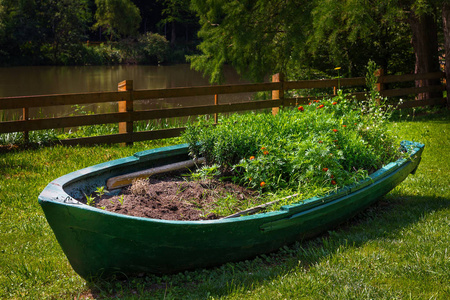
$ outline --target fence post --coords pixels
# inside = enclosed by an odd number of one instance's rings
[[[119,113],[120,112],[132,112],[133,110],[133,80],[124,80],[118,84],[118,91],[129,91],[129,93],[125,101],[119,101],[118,106]],[[128,121],[124,122],[119,122],[119,133],[125,133],[129,135],[130,139],[130,141],[125,143],[124,145],[132,145],[133,122],[131,121]]]
[[[384,89],[384,84],[380,82],[380,77],[383,76],[384,76],[384,70],[382,69],[377,69],[374,73],[374,75],[378,78],[377,81],[376,86],[376,90],[380,93],[380,97],[381,97],[381,93]],[[380,105],[381,103],[381,99],[379,98],[376,99],[377,105]]]
[[[22,116],[24,121],[27,122],[25,121],[29,120],[29,109],[28,107],[24,107],[23,110],[23,116]],[[23,140],[26,145],[29,141],[29,133],[28,131],[24,131],[23,134]]]
[[[219,103],[219,95],[217,94],[215,94],[215,105],[218,105]],[[218,122],[218,113],[215,113],[214,116],[214,123],[217,124]]]
[[[279,90],[273,90],[272,93],[272,99],[283,99],[284,97],[284,91],[283,87]],[[283,83],[284,81],[284,74],[282,73],[277,73],[272,76],[272,82],[279,82]],[[278,113],[279,109],[279,107],[273,107],[272,110],[272,114],[275,115]]]

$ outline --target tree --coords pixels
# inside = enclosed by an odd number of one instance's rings
[[[267,74],[285,71],[299,65],[317,67],[323,70],[330,69],[336,66],[347,66],[347,72],[352,75],[362,75],[364,66],[370,58],[392,72],[407,72],[415,65],[416,72],[432,72],[439,66],[437,60],[437,26],[432,22],[449,0],[413,0],[373,1],[359,0],[295,1],[279,1],[257,0],[238,1],[212,0],[208,1],[192,0],[192,7],[200,18],[201,29],[198,34],[203,40],[199,47],[201,55],[190,58],[192,67],[211,76],[211,81],[219,81],[223,64],[230,63],[245,77],[259,80]],[[413,44],[408,44],[412,36]]]
[[[41,8],[45,1],[39,2],[32,0],[24,0],[20,1],[8,0],[0,0],[0,4],[2,8],[2,20],[0,21],[3,25],[3,36],[0,41],[2,42],[2,52],[6,52],[5,56],[0,57],[0,64],[7,64],[13,61],[19,60],[24,63],[32,64],[36,63],[41,54],[41,47],[47,37],[46,29],[42,22],[43,17]]]
[[[222,74],[223,66],[229,62],[243,76],[252,80],[261,81],[268,73],[285,72],[291,63],[298,63],[303,58],[301,45],[306,43],[307,34],[310,18],[311,1],[302,0],[290,1],[278,0],[274,1],[264,0],[251,1],[225,0],[192,0],[192,7],[200,20],[201,28],[198,34],[203,40],[198,47],[201,51],[200,55],[190,57],[191,64],[194,69],[203,71],[205,75],[209,75],[212,82],[217,82],[223,79]]]
[[[373,60],[385,70],[395,72],[408,72],[412,67],[412,55],[409,28],[406,22],[395,22],[393,18],[398,15],[398,10],[388,5],[383,5],[387,1],[341,0],[330,0],[328,1],[318,1],[312,11],[313,18],[313,29],[309,37],[309,52],[314,55],[324,53],[325,59],[337,66],[342,66],[349,75],[362,75],[368,60]]]
[[[68,61],[82,39],[85,37],[85,33],[88,28],[88,23],[91,16],[86,0],[75,1],[69,0],[50,0],[45,11],[48,16],[49,42],[51,42],[53,53],[53,62],[57,62],[62,54],[66,56]]]
[[[73,1],[69,0],[43,0],[39,1],[31,0],[23,0],[19,1],[11,0],[0,0],[0,39],[2,56],[0,58],[0,64],[5,65],[9,63],[31,64],[50,63],[59,63],[60,55],[64,54],[69,60],[80,43],[88,27],[88,23],[90,19],[90,12],[86,4],[88,0]]]
[[[163,3],[162,18],[161,23],[165,25],[170,23],[171,29],[171,36],[170,40],[171,44],[175,44],[177,37],[177,29],[176,31],[177,24],[185,27],[186,42],[188,38],[188,30],[189,26],[195,26],[198,22],[194,14],[190,9],[190,0],[158,0]]]
[[[314,18],[314,40],[318,42],[323,41],[324,31],[329,36],[343,36],[337,32],[343,28],[348,28],[348,40],[365,39],[376,40],[377,27],[395,28],[400,24],[408,25],[411,43],[414,53],[414,73],[421,73],[438,72],[440,68],[438,54],[439,45],[438,34],[438,21],[442,10],[442,20],[445,33],[445,19],[449,17],[444,14],[445,7],[449,5],[449,0],[406,0],[390,1],[338,0],[331,0],[327,1],[319,1],[315,11],[321,19]],[[327,9],[339,16],[337,26],[333,26],[328,22],[324,20]],[[416,81],[416,86],[426,86],[439,84],[439,80]],[[423,98],[439,97],[439,93],[424,93]],[[383,53],[383,49],[379,49],[384,57],[388,56],[389,52]],[[450,39],[449,34],[444,34],[444,40]],[[386,69],[386,65],[380,64]],[[449,49],[449,45],[444,48]]]
[[[118,36],[122,35],[129,36],[137,33],[141,20],[140,12],[137,6],[133,4],[130,0],[94,0],[97,6],[97,10],[95,14],[95,17],[97,21],[94,25],[94,28],[102,27],[105,28],[110,37],[110,42],[114,36]]]

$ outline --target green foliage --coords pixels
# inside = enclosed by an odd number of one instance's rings
[[[85,33],[88,29],[87,25],[90,20],[91,16],[88,6],[87,0],[76,1],[68,0],[62,0],[54,1],[55,0],[49,2],[48,10],[47,13],[52,16],[51,36],[52,54],[52,63],[58,63],[60,58],[64,64],[69,64],[68,62],[74,53],[78,52],[79,48],[78,44],[80,40],[85,38]]]
[[[91,195],[89,195],[89,196],[85,194],[86,202],[87,205],[90,206],[94,206],[95,202],[95,197],[94,197]]]
[[[219,169],[219,165],[215,164],[214,164],[210,166],[203,166],[192,173],[188,176],[195,180],[206,180],[211,179],[220,175],[221,173]]]
[[[362,76],[365,72],[364,67],[367,61],[373,60],[388,73],[411,73],[415,62],[414,51],[421,51],[412,48],[410,43],[412,36],[409,16],[415,15],[419,21],[425,15],[439,18],[444,0],[390,1],[341,0],[319,1],[269,1],[265,0],[249,1],[206,1],[194,0],[191,5],[200,18],[201,29],[198,34],[202,41],[198,47],[202,54],[189,57],[192,67],[210,77],[211,82],[219,82],[224,79],[222,73],[224,64],[231,64],[244,77],[261,82],[265,76],[281,72],[288,74],[299,68],[317,69],[332,75],[334,66],[346,66],[342,73],[345,77]],[[426,43],[426,33],[412,37]],[[429,54],[423,53],[415,53],[420,61]]]
[[[97,10],[95,16],[97,22],[94,24],[94,28],[102,27],[105,28],[107,33],[110,37],[110,42],[114,36],[121,36],[119,35],[129,36],[136,33],[141,21],[140,11],[136,5],[129,0],[95,0]]]
[[[123,194],[119,196],[118,200],[121,205],[123,205],[124,201],[124,196],[126,195]]]
[[[143,57],[140,61],[144,63],[156,64],[160,64],[166,61],[168,55],[169,49],[169,43],[164,36],[154,33],[147,32],[147,33],[142,35],[139,39],[139,47]]]
[[[105,193],[108,193],[108,189],[107,191],[105,186],[100,186],[102,187],[97,187],[95,193],[96,193],[98,197],[102,197]]]
[[[304,49],[303,45],[306,40],[306,33],[310,25],[310,16],[309,12],[312,6],[312,1],[274,1],[262,0],[251,2],[243,2],[235,0],[207,1],[193,0],[192,7],[200,18],[201,29],[198,34],[202,41],[199,47],[202,54],[189,57],[192,67],[197,70],[202,71],[209,76],[212,82],[219,82],[223,79],[222,71],[225,64],[230,63],[243,77],[260,81],[268,74],[286,71],[290,64],[301,64],[299,60]]]
[[[390,112],[370,101],[361,103],[348,99],[340,90],[336,97],[320,101],[316,100],[307,105],[296,108],[282,108],[277,116],[270,114],[256,114],[234,115],[224,120],[217,127],[203,120],[200,125],[190,125],[182,136],[190,146],[190,152],[193,157],[205,157],[209,164],[218,164],[223,172],[233,170],[240,183],[259,190],[276,192],[281,189],[298,190],[307,195],[320,191],[321,193],[356,182],[383,165],[398,158],[398,145],[386,126]]]

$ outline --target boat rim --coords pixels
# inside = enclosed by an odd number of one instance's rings
[[[124,164],[138,160],[145,155],[150,155],[160,149],[175,151],[186,148],[188,144],[182,144],[178,145],[152,149],[138,152],[131,156],[110,161],[87,167],[64,175],[50,182],[38,196],[38,200],[40,204],[49,203],[75,207],[81,209],[115,217],[121,219],[129,219],[146,222],[153,222],[180,225],[190,225],[222,223],[238,222],[287,214],[287,216],[297,213],[296,208],[307,206],[311,203],[311,208],[315,207],[321,204],[329,203],[356,192],[369,187],[373,184],[381,180],[410,163],[423,149],[425,145],[421,143],[403,140],[400,144],[400,147],[409,154],[409,158],[401,158],[384,166],[368,176],[368,177],[349,186],[345,186],[322,196],[316,196],[287,205],[282,206],[279,210],[266,212],[226,219],[202,220],[192,220],[188,221],[176,220],[167,220],[133,216],[108,211],[85,204],[71,197],[63,188],[69,184],[78,180],[82,176],[84,176],[110,168],[114,165]]]

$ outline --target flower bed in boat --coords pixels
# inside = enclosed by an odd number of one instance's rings
[[[174,177],[167,176],[137,181],[130,187],[124,188],[121,195],[112,197],[104,195],[95,199],[87,198],[98,207],[111,211],[136,216],[172,220],[195,220],[220,218],[276,199],[276,203],[269,208],[273,209],[316,196],[321,196],[364,179],[371,173],[388,163],[396,160],[403,155],[398,149],[398,143],[386,127],[390,112],[386,107],[377,106],[374,101],[360,102],[349,99],[340,92],[333,99],[313,100],[308,104],[293,108],[284,108],[275,116],[269,113],[232,115],[223,120],[220,125],[214,126],[207,120],[200,120],[199,124],[188,126],[182,138],[189,143],[190,154],[194,158],[205,157],[206,165],[192,174],[189,181],[178,175]]]

